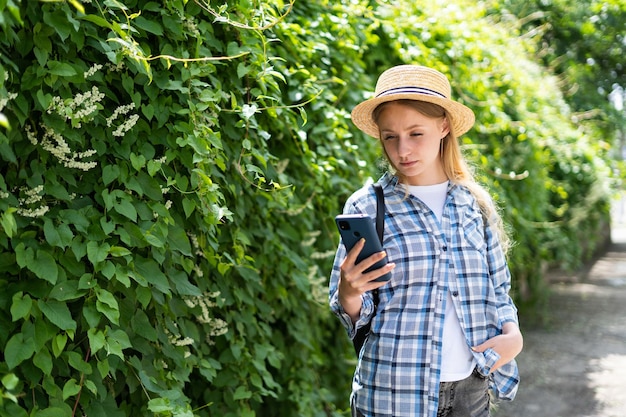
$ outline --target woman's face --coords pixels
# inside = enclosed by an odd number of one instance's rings
[[[391,102],[385,104],[378,116],[377,122],[380,132],[380,137],[387,155],[391,163],[409,185],[430,185],[442,183],[447,180],[440,157],[441,141],[449,132],[448,124],[445,118],[433,118],[426,116],[404,103]]]

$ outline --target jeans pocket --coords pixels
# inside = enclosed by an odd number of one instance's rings
[[[478,366],[475,368],[474,369],[472,375],[476,378],[483,380],[487,380],[488,378],[488,376],[482,374],[479,369]]]

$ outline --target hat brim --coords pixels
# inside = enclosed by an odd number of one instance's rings
[[[378,97],[367,100],[355,106],[351,113],[351,118],[354,124],[363,132],[377,139],[379,138],[379,129],[373,118],[373,111],[381,104],[387,102],[401,100],[413,100],[427,102],[436,104],[445,109],[449,117],[454,135],[458,137],[467,132],[473,125],[475,121],[475,116],[472,110],[460,103],[449,99],[413,93],[405,93]]]

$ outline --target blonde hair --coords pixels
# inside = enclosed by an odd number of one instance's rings
[[[475,180],[473,173],[463,155],[457,138],[451,130],[441,141],[440,153],[443,169],[447,177],[451,182],[466,187],[474,197],[479,205],[484,220],[488,222],[496,232],[505,253],[511,247],[511,242],[497,207],[486,189]],[[393,102],[410,107],[427,117],[439,119],[451,120],[449,115],[441,106],[431,103],[421,101],[404,99]],[[401,183],[406,183],[405,179],[392,163],[385,150],[384,146],[382,146],[388,164],[394,174],[398,176]],[[377,124],[380,114],[386,105],[391,102],[379,104],[372,113],[372,118]]]

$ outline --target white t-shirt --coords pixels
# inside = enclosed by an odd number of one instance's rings
[[[462,380],[468,377],[472,372],[476,365],[471,351],[467,343],[456,312],[450,292],[448,290],[447,295],[442,344],[442,354],[441,377],[441,382],[449,382]],[[447,195],[448,181],[443,183],[427,186],[409,186],[409,193],[418,198],[428,206],[435,215],[437,219],[441,222],[442,216]]]

